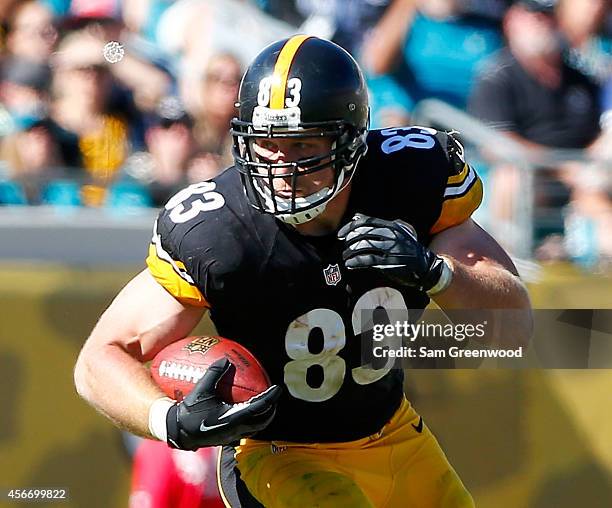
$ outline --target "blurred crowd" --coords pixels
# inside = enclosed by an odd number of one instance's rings
[[[570,216],[589,219],[598,255],[612,256],[610,188],[610,171],[597,170],[612,160],[612,16],[608,0],[47,0],[0,0],[0,205],[37,205],[112,207],[161,206],[179,187],[212,177],[232,164],[229,123],[234,114],[240,78],[247,62],[266,44],[295,33],[307,33],[333,39],[353,54],[363,66],[371,93],[372,128],[411,123],[415,118],[415,106],[424,99],[437,98],[512,136],[535,168],[539,187],[555,191],[536,193],[536,202],[557,212],[558,220],[549,220],[537,234],[544,243],[539,252],[544,259],[567,256],[559,241]],[[493,217],[505,221],[522,193],[520,172],[485,150],[482,154]],[[588,162],[546,163],[548,150],[557,149],[582,149]]]

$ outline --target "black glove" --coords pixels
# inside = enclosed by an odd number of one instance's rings
[[[424,246],[418,241],[416,232],[412,226],[400,220],[390,221],[366,216],[362,214],[356,214],[351,221],[340,229],[337,237],[345,242],[345,248],[343,252],[343,259],[347,269],[373,268],[394,283],[426,291],[435,286],[441,278],[444,266],[444,260]]]
[[[275,404],[281,394],[282,389],[276,384],[245,402],[232,404],[225,402],[219,398],[216,392],[216,386],[225,373],[230,369],[231,363],[226,357],[212,363],[205,374],[198,382],[193,390],[180,402],[169,408],[166,419],[168,444],[172,447],[187,450],[195,450],[202,447],[230,444],[264,429],[274,417],[276,408]]]

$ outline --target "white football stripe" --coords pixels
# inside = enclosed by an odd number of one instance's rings
[[[192,365],[181,364],[176,362],[171,362],[164,360],[159,364],[158,370],[159,376],[173,379],[184,380],[195,384],[204,374],[204,370]]]

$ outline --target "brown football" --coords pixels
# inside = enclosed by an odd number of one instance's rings
[[[177,341],[169,345],[157,353],[150,366],[151,373],[155,381],[165,394],[176,400],[182,400],[194,387],[197,382],[204,374],[210,364],[223,357],[228,358],[233,365],[220,381],[217,386],[217,392],[224,401],[232,403],[243,402],[270,387],[270,381],[266,372],[256,358],[243,346],[229,339],[217,336],[192,336]]]

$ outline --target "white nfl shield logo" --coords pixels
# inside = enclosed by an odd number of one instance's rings
[[[325,280],[328,285],[336,285],[340,282],[341,278],[341,274],[338,263],[333,265],[329,264],[328,267],[323,270],[324,276],[325,276]]]

